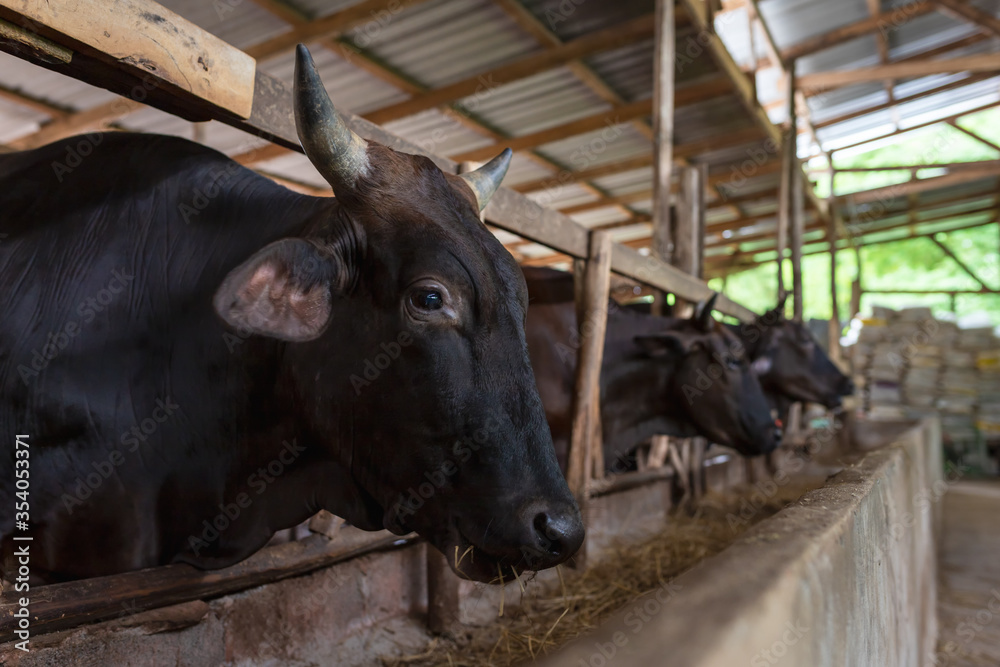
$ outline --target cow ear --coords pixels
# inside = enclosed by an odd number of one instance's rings
[[[277,241],[265,247],[229,273],[216,292],[213,302],[216,311],[228,324],[241,330],[286,341],[299,342],[311,340],[319,336],[329,323],[331,312],[331,285],[343,284],[337,279],[337,261],[315,245],[303,239],[291,238]]]
[[[696,341],[696,337],[680,332],[666,332],[652,335],[635,336],[633,340],[638,347],[647,355],[653,358],[661,358],[671,355],[683,355],[690,351]]]

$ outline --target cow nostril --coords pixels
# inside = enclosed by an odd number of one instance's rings
[[[565,549],[565,545],[563,537],[550,519],[548,514],[541,512],[535,516],[533,523],[540,548],[549,555],[557,558],[563,555]]]

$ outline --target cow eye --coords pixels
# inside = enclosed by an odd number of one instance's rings
[[[427,289],[423,289],[412,293],[410,299],[412,304],[421,310],[434,311],[441,309],[444,304],[444,299],[442,294],[437,291]]]

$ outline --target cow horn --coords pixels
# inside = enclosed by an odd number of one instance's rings
[[[704,331],[709,331],[712,321],[711,314],[715,306],[715,303],[719,295],[718,291],[713,293],[697,311],[694,317],[700,329]]]
[[[484,209],[492,196],[499,187],[502,180],[506,174],[509,167],[512,155],[511,149],[507,148],[497,156],[476,170],[459,175],[469,186],[476,196],[480,212]]]
[[[367,173],[369,166],[366,141],[349,128],[334,107],[327,93],[308,49],[300,43],[297,47],[294,81],[294,109],[297,133],[305,154],[333,189],[335,195],[342,195],[354,190],[357,179]]]

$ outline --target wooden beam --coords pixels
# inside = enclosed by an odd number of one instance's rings
[[[959,0],[934,0],[939,6],[939,10],[959,20],[967,21],[992,37],[1000,36],[1000,21],[997,17],[974,6],[971,2]]]
[[[256,5],[268,12],[293,26],[299,26],[310,22],[312,18],[300,9],[291,5],[283,0],[250,0]]]
[[[681,0],[693,24],[699,31],[699,44],[703,43],[715,62],[731,81],[739,99],[754,121],[775,144],[780,143],[780,132],[772,123],[756,97],[756,87],[746,76],[732,58],[727,48],[709,23],[709,12],[705,0]]]
[[[948,123],[950,125],[955,129],[965,134],[976,141],[985,145],[996,151],[1000,151],[1000,145],[997,144],[966,128],[960,125],[954,120],[949,120]]]
[[[184,563],[140,570],[114,575],[35,587],[31,591],[31,627],[34,635],[46,633],[121,616],[123,605],[142,611],[193,600],[212,598],[300,575],[363,555],[394,549],[413,543],[418,539],[414,533],[401,538],[386,531],[370,533],[353,532],[352,540],[340,535],[335,541],[317,533],[303,540],[263,549],[234,566],[205,572]],[[0,636],[11,638],[19,620],[14,615],[19,607],[17,600],[0,602]]]
[[[989,169],[962,171],[935,177],[910,181],[903,183],[857,192],[841,196],[842,199],[849,200],[856,204],[875,202],[887,203],[899,197],[904,197],[912,193],[921,192],[962,184],[981,179],[1000,175],[1000,168],[993,167]]]
[[[313,42],[321,39],[337,37],[367,23],[374,21],[381,16],[393,17],[404,10],[421,4],[427,0],[363,0],[328,16],[294,26],[291,30],[245,49],[246,53],[258,61],[262,61],[292,49],[299,43]]]
[[[1000,54],[992,53],[960,57],[943,60],[924,60],[892,63],[885,65],[847,70],[816,72],[802,75],[799,79],[799,86],[804,90],[825,90],[862,82],[925,76],[936,74],[964,72],[1000,72]]]
[[[991,288],[948,246],[933,236],[929,236],[928,238],[936,245],[950,258],[967,274],[980,284],[984,290],[991,290]]]
[[[633,20],[585,35],[565,43],[522,58],[513,62],[433,90],[404,101],[390,105],[366,114],[365,118],[377,124],[382,124],[474,95],[489,95],[498,87],[548,70],[596,53],[621,47],[653,35],[653,15],[645,15]]]
[[[962,117],[968,115],[993,108],[1000,105],[998,102],[989,102],[984,104],[950,116],[928,121],[894,131],[875,137],[868,138],[852,144],[831,149],[831,152],[841,151],[854,148],[895,136],[934,125],[940,123],[945,123]]]
[[[590,466],[596,431],[594,421],[594,402],[600,400],[600,373],[602,364],[608,313],[612,240],[607,232],[596,231],[589,234],[589,253],[586,264],[582,296],[584,318],[576,323],[580,338],[574,388],[572,431],[566,478],[571,491],[582,508],[586,505]]]
[[[781,55],[784,60],[791,61],[871,33],[897,28],[907,21],[936,10],[935,3],[927,1],[908,2],[887,12],[858,21],[802,41],[784,50]]]
[[[1000,159],[995,160],[984,160],[964,162],[936,163],[912,163],[872,167],[836,167],[836,173],[866,173],[890,171],[917,171],[929,169],[945,169],[949,172],[954,172],[1000,168]],[[810,172],[812,174],[829,171],[824,169]],[[973,136],[979,140],[978,135]]]
[[[200,105],[208,105],[243,118],[251,114],[255,65],[253,58],[151,0],[131,0],[126,3],[108,3],[101,0],[76,0],[70,3],[26,2],[19,0],[0,0],[0,18],[11,22],[73,51],[93,58],[107,68],[103,76],[113,76],[114,72],[139,80]]]
[[[66,108],[60,107],[28,94],[21,91],[15,90],[4,86],[0,86],[0,98],[4,99],[17,105],[46,115],[50,117],[54,120],[66,119],[72,112]]]
[[[652,255],[665,262],[673,264],[674,240],[672,236],[671,203],[674,131],[674,99],[676,60],[674,10],[675,0],[656,0],[656,23],[653,82],[655,104],[653,117],[654,137],[654,160],[652,224]],[[666,293],[659,292],[654,295],[653,313],[659,315],[666,313]]]
[[[83,111],[73,113],[58,120],[53,121],[43,126],[39,131],[9,142],[10,146],[18,150],[28,150],[77,134],[102,129],[112,122],[121,118],[144,106],[138,102],[125,98],[118,98],[102,105]]]
[[[526,135],[508,138],[499,143],[468,151],[451,157],[458,161],[482,161],[492,158],[506,147],[519,151],[533,148],[571,137],[605,128],[611,128],[635,118],[647,115],[652,111],[652,101],[648,99],[618,107],[557,126]]]

